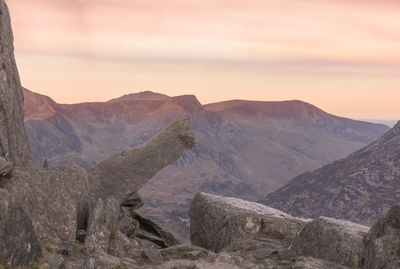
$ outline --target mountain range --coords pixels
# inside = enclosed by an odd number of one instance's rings
[[[175,119],[185,116],[190,118],[192,128],[196,137],[196,146],[174,163],[161,171],[139,192],[146,202],[146,206],[140,209],[141,213],[153,219],[182,238],[187,238],[189,230],[187,212],[194,194],[200,191],[237,197],[255,201],[286,184],[290,179],[299,174],[319,168],[335,160],[342,158],[376,140],[390,128],[384,125],[352,120],[329,114],[310,104],[301,101],[265,102],[236,100],[203,105],[192,95],[172,97],[148,91],[126,95],[106,102],[100,102],[73,104],[59,104],[50,98],[25,89],[25,126],[36,164],[42,166],[46,158],[50,167],[66,164],[76,164],[89,169],[113,155],[129,147],[135,147],[142,144]]]
[[[264,198],[259,202],[298,216],[309,217],[324,216],[350,220],[354,222],[370,225],[379,217],[384,215],[389,209],[400,201],[400,125],[400,121],[388,132],[375,142],[363,148],[344,159],[339,160],[327,165],[320,169],[297,176],[288,184]]]

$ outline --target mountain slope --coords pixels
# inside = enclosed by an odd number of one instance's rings
[[[372,224],[377,217],[382,215],[392,206],[400,202],[400,122],[380,139],[366,147],[354,153],[347,158],[332,163],[318,170],[303,174],[295,178],[288,184],[260,201],[262,203],[298,216],[309,217],[325,216],[345,219],[364,224]]]
[[[194,95],[171,97],[150,92],[132,94],[101,103],[87,103],[68,105],[58,104],[49,98],[26,91],[26,112],[25,125],[36,162],[40,166],[47,157],[50,167],[62,164],[78,164],[88,169],[118,152],[144,143],[159,130],[177,118],[184,116],[190,117],[197,144],[194,148],[173,164],[165,168],[150,181],[140,192],[147,203],[142,212],[182,236],[188,235],[187,214],[189,206],[194,194],[201,191],[255,200],[287,183],[289,179],[300,173],[318,168],[336,159],[346,156],[376,139],[389,128],[385,126],[343,119],[347,125],[341,122],[341,118],[322,112],[313,106],[299,101],[279,102],[272,104],[268,102],[252,102],[240,101],[245,111],[220,109],[220,104],[201,105]],[[337,135],[331,130],[348,130]],[[313,113],[319,115],[319,121],[316,125]],[[279,116],[277,111],[286,112],[285,117]],[[304,114],[302,122],[297,119],[299,114]]]

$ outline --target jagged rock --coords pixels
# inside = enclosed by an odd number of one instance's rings
[[[190,226],[191,240],[192,244],[217,252],[237,241],[245,239],[260,238],[282,239],[295,236],[298,231],[304,226],[307,220],[294,217],[277,210],[255,203],[244,201],[239,199],[223,197],[202,193],[198,193],[193,200],[190,210]]]
[[[127,199],[121,203],[121,206],[130,207],[132,211],[133,210],[141,208],[145,203],[140,196],[138,192],[134,192],[136,193],[131,194]]]
[[[130,196],[136,192],[148,181],[157,174],[158,171],[176,160],[189,149],[195,145],[195,138],[191,130],[188,118],[183,118],[174,122],[164,129],[142,147],[128,150],[118,154],[103,162],[89,171],[90,189],[90,195],[95,198],[113,196],[118,199],[121,203],[129,199]]]
[[[160,248],[165,248],[173,246],[179,244],[179,240],[176,239],[173,234],[164,230],[154,222],[146,218],[142,217],[134,212],[132,212],[132,218],[139,222],[139,229],[137,230],[136,237],[142,239],[149,241],[156,245]]]
[[[91,251],[95,251],[99,250],[103,251],[107,251],[109,246],[109,241],[112,234],[115,229],[118,219],[120,208],[118,200],[112,197],[106,198],[108,199],[98,198],[96,203],[90,210],[88,226],[87,232],[85,240],[85,244]]]
[[[389,210],[385,218],[380,218],[373,226],[369,232],[364,238],[363,267],[363,269],[391,269],[400,268],[400,203]]]
[[[0,265],[6,265],[14,267],[26,265],[35,260],[41,257],[41,246],[34,232],[31,219],[27,215],[17,201],[13,199],[10,193],[5,190],[0,189]]]
[[[42,243],[48,240],[53,241],[56,243],[64,241],[69,242],[74,242],[76,238],[76,232],[81,229],[85,229],[86,215],[88,196],[88,178],[86,172],[82,168],[76,167],[61,167],[52,169],[16,168],[14,178],[8,183],[7,188],[13,197],[20,202],[24,210],[32,220],[33,226],[36,235]]]
[[[33,166],[33,161],[27,138],[23,122],[24,118],[24,99],[20,80],[14,56],[13,36],[10,19],[9,12],[4,0],[0,0],[0,46],[1,50],[0,55],[0,140],[0,156],[13,163],[17,166]]]
[[[369,227],[346,221],[323,217],[317,219],[307,223],[293,241],[291,248],[296,254],[296,256],[309,256],[332,262],[353,268],[359,268],[361,261],[363,241],[363,236],[369,231]]]

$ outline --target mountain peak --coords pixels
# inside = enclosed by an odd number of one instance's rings
[[[123,99],[136,100],[156,100],[169,99],[170,97],[166,95],[158,93],[151,91],[144,91],[140,92],[129,94],[123,96],[112,100],[119,100]]]

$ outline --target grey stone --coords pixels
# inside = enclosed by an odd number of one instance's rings
[[[381,218],[376,222],[368,233],[364,238],[363,265],[363,269],[391,269],[400,268],[400,203],[391,208],[388,212],[385,218]]]
[[[369,231],[369,227],[347,221],[328,218],[324,217],[321,217],[308,223],[307,223],[293,241],[291,248],[296,254],[296,256],[309,256],[332,262],[353,268],[359,268],[361,264],[361,260],[363,243],[363,236]]]
[[[86,172],[82,168],[76,167],[62,167],[43,170],[45,169],[25,168],[16,168],[14,177],[6,187],[10,192],[21,204],[23,208],[32,220],[35,233],[42,243],[48,240],[57,243],[64,241],[71,242],[75,242],[77,230],[84,228],[85,224],[88,196],[88,178]]]
[[[89,171],[90,189],[90,195],[95,198],[113,196],[118,199],[121,203],[129,199],[132,194],[136,192],[147,182],[156,175],[159,170],[175,161],[189,149],[195,145],[195,138],[191,130],[189,123],[189,119],[184,118],[174,122],[160,132],[153,138],[143,146],[138,148],[127,150],[114,156],[109,159],[104,161],[94,168]]]
[[[141,208],[145,203],[140,196],[138,192],[136,192],[132,194],[127,198],[128,199],[124,201],[120,204],[123,206],[130,207],[132,211],[133,210]]]
[[[190,212],[190,230],[192,244],[217,252],[237,241],[245,239],[260,238],[283,239],[289,237],[294,237],[298,231],[302,229],[307,220],[294,217],[277,210],[255,203],[249,202],[234,198],[229,198],[202,193],[198,193],[195,197],[191,205]]]
[[[118,219],[120,208],[119,203],[114,197],[110,197],[105,199],[101,198],[97,198],[97,203],[93,206],[91,206],[89,217],[88,227],[86,236],[85,240],[85,244],[89,249],[91,251],[108,251],[109,244],[110,238],[115,229]]]
[[[7,265],[13,267],[26,265],[40,258],[41,256],[41,246],[35,234],[31,220],[23,210],[19,203],[12,197],[10,193],[5,190],[0,189],[0,264]]]
[[[29,146],[23,122],[24,118],[24,99],[20,80],[14,56],[13,36],[10,19],[9,12],[4,0],[0,0],[0,62],[0,156],[18,166],[33,166],[33,158]]]

